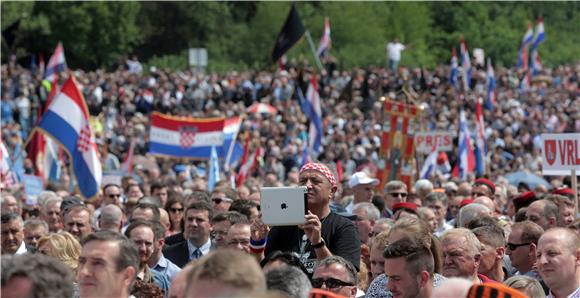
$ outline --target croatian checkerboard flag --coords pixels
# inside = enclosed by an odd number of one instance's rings
[[[494,104],[495,106],[496,96],[496,82],[495,78],[494,69],[490,58],[488,58],[487,65],[487,70],[486,83],[487,87],[486,108],[489,110],[493,110]]]
[[[472,73],[471,66],[470,58],[466,43],[463,37],[461,37],[460,45],[460,49],[462,68],[462,78],[465,92],[470,90],[471,74]]]
[[[58,77],[58,73],[62,72],[66,70],[66,62],[65,58],[64,49],[61,42],[59,42],[56,47],[54,52],[49,61],[44,75],[44,79],[50,81],[48,82],[52,82]]]
[[[457,163],[452,172],[452,176],[459,177],[462,179],[466,179],[468,173],[473,172],[475,168],[475,159],[473,147],[471,143],[469,130],[464,110],[462,108],[460,112],[459,127],[458,154],[458,158]]]
[[[528,67],[528,48],[531,43],[533,38],[533,33],[532,26],[529,22],[528,27],[528,28],[523,38],[522,39],[518,53],[518,56],[517,67],[521,69],[526,70]]]
[[[310,122],[309,135],[309,145],[310,153],[316,158],[321,151],[323,131],[322,124],[322,116],[320,98],[318,91],[318,85],[315,77],[313,77],[309,84],[305,99],[300,88],[297,88],[297,93],[303,113],[306,115]]]
[[[94,137],[90,126],[88,109],[84,99],[75,82],[72,76],[63,84],[60,92],[55,97],[52,101],[39,124],[38,128],[62,145],[71,157],[73,171],[79,191],[84,198],[91,198],[97,195],[102,179],[102,170]]]
[[[535,36],[531,48],[531,66],[534,75],[538,74],[542,67],[541,60],[538,52],[538,48],[539,44],[545,40],[545,36],[543,19],[540,17],[537,22]]]
[[[151,117],[151,122],[149,152],[155,154],[178,157],[205,159],[210,159],[211,146],[221,147],[224,142],[224,131],[223,133],[225,118],[198,118],[176,117],[162,114],[154,112]]]
[[[324,19],[324,31],[320,41],[319,46],[317,53],[319,57],[324,57],[327,53],[331,46],[331,33],[329,19],[330,18],[326,17]]]

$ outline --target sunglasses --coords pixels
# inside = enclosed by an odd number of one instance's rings
[[[407,197],[408,194],[406,193],[400,193],[392,192],[394,193],[390,193],[388,194],[394,197]]]
[[[231,203],[234,200],[227,198],[212,198],[212,201],[217,205],[221,204],[223,202]]]
[[[169,208],[170,212],[174,213],[183,212],[184,210],[184,208]]]
[[[111,198],[116,198],[121,197],[121,194],[109,194],[108,197]]]
[[[338,279],[332,278],[325,278],[327,279],[321,278],[313,278],[312,281],[312,286],[315,288],[321,288],[324,283],[328,289],[333,289],[345,286],[354,286],[354,284],[342,281]]]
[[[511,243],[507,243],[507,248],[512,251],[513,251],[519,247],[522,246],[524,246],[532,244],[532,242],[528,242],[530,243],[515,244]]]

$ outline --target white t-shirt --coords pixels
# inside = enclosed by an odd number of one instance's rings
[[[401,51],[405,50],[405,46],[402,44],[398,42],[389,42],[386,47],[388,55],[388,58],[392,60],[399,61],[401,58]]]

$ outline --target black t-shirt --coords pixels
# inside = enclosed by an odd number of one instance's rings
[[[322,227],[321,236],[325,241],[327,247],[332,254],[340,256],[352,263],[358,271],[360,259],[360,242],[356,228],[350,220],[331,212],[327,217],[322,220]],[[275,251],[279,250],[285,252],[293,252],[297,253],[302,262],[311,274],[316,266],[316,256],[314,248],[301,229],[296,226],[278,226],[271,229],[268,236],[268,240],[265,251],[266,256]]]

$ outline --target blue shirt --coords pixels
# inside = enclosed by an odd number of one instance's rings
[[[179,273],[182,269],[180,268],[172,262],[164,257],[162,254],[159,260],[156,265],[152,268],[151,267],[152,271],[155,271],[166,277],[169,282],[171,283],[178,272]]]
[[[195,250],[199,248],[199,249],[204,257],[206,255],[210,252],[211,246],[211,240],[212,239],[208,238],[208,241],[200,247],[196,247],[188,240],[187,239],[188,251],[188,257],[191,261],[191,257]]]

